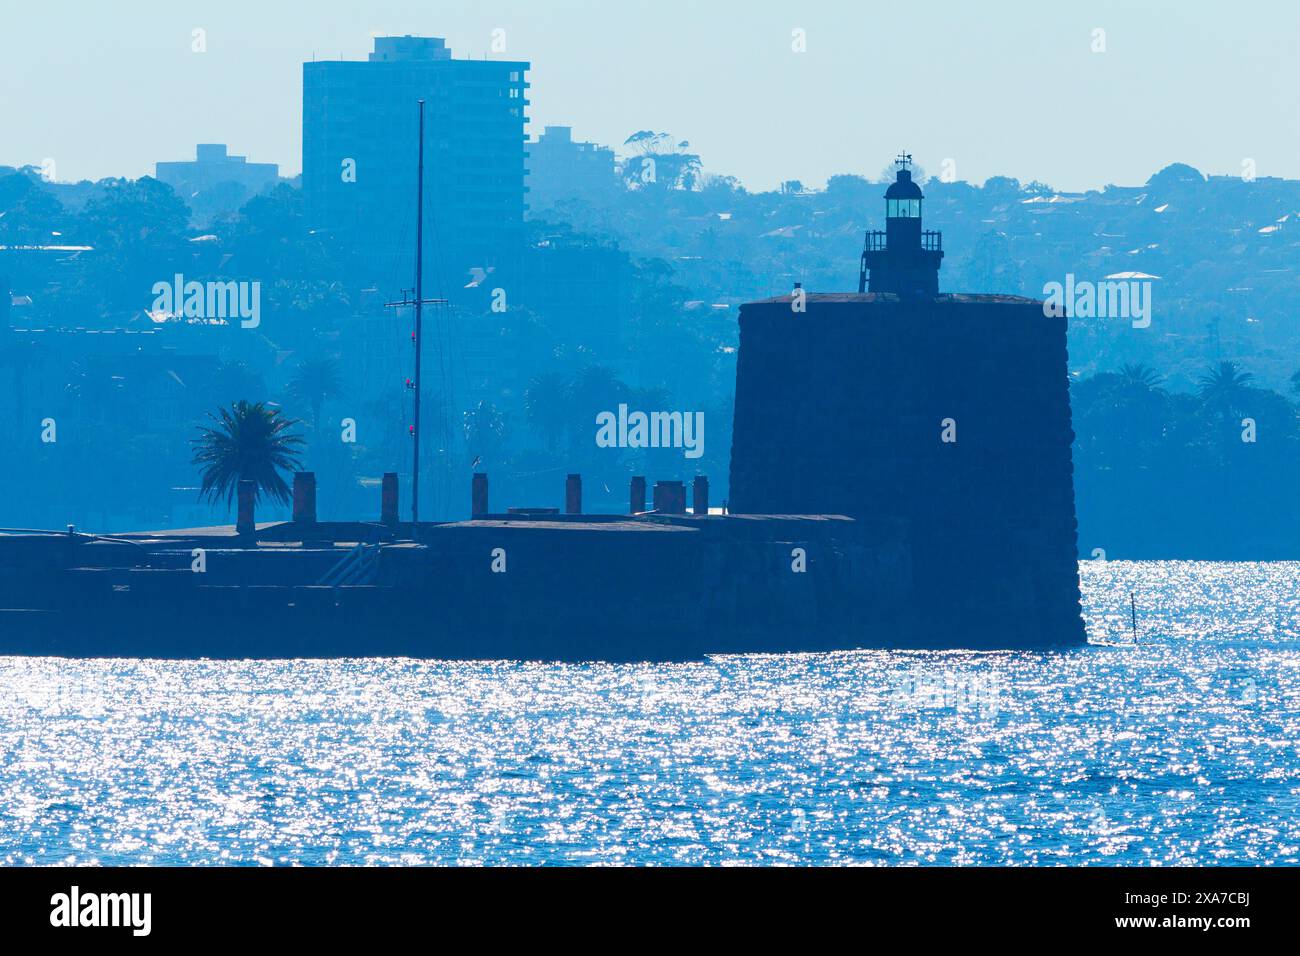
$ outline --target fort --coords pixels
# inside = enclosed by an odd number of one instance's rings
[[[904,598],[914,641],[932,646],[1007,647],[1083,641],[1079,601],[1065,315],[1045,316],[1041,301],[1012,296],[938,293],[938,276],[943,255],[941,235],[922,230],[922,191],[912,180],[905,154],[886,196],[886,231],[866,234],[858,293],[805,293],[802,312],[793,312],[790,295],[742,306],[731,470],[732,512],[819,513],[900,522],[908,550],[909,592]]]
[[[563,508],[490,510],[489,475],[473,476],[469,521],[400,522],[396,473],[383,476],[378,521],[317,521],[314,474],[295,474],[293,520],[265,526],[254,522],[252,481],[241,482],[236,526],[93,536],[69,532],[0,535],[0,654],[173,657],[330,657],[391,655],[461,659],[686,660],[712,653],[807,651],[873,647],[1006,649],[1069,646],[1084,641],[1079,598],[1064,316],[1045,316],[1041,301],[1011,296],[939,293],[942,237],[922,229],[922,196],[904,159],[886,195],[886,230],[866,233],[857,293],[793,293],[741,306],[729,508],[711,508],[707,477],[695,476],[689,510],[685,482],[631,479],[627,514],[583,514],[581,475],[565,479]],[[193,551],[204,551],[203,571],[196,574]]]

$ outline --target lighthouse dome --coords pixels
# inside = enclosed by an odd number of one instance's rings
[[[887,188],[885,199],[923,199],[922,189],[912,180],[910,169],[898,169],[896,176],[896,181]]]

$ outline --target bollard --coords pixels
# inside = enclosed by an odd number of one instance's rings
[[[686,500],[684,483],[680,481],[660,481],[655,483],[653,493],[654,511],[665,514],[686,514],[685,504]]]
[[[693,486],[693,513],[697,516],[707,516],[709,509],[709,484],[707,476],[699,475],[694,477]]]
[[[398,478],[397,473],[384,473],[382,478],[381,493],[381,522],[390,527],[395,527],[398,523]]]
[[[236,532],[241,535],[250,536],[255,534],[255,515],[256,481],[245,479],[240,479],[237,486],[238,514]]]
[[[582,491],[581,476],[577,474],[569,474],[566,479],[565,496],[565,513],[576,515],[582,513]]]
[[[317,519],[316,508],[316,481],[314,472],[298,472],[293,475],[293,522],[315,523]]]
[[[471,509],[471,518],[483,517],[489,513],[488,479],[487,473],[474,473],[472,478]]]

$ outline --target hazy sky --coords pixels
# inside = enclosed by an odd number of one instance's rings
[[[113,0],[0,0],[0,165],[54,161],[58,180],[151,174],[155,160],[192,158],[196,142],[225,142],[254,161],[278,162],[286,175],[301,170],[301,63],[314,57],[364,59],[373,32],[445,36],[457,57],[486,55],[494,28],[505,30],[506,58],[531,60],[531,132],[550,124],[572,125],[576,137],[618,146],[636,129],[665,130],[690,141],[709,171],[736,175],[751,189],[794,178],[816,186],[840,171],[876,176],[903,146],[932,174],[950,157],[958,178],[977,181],[998,173],[1072,189],[1138,183],[1171,161],[1188,162],[1207,172],[1239,173],[1246,157],[1255,160],[1258,174],[1299,178],[1300,5],[1289,0],[1243,3],[1148,0],[986,0],[890,0],[650,0],[443,0]],[[194,29],[206,30],[207,52],[191,52]],[[795,29],[806,31],[806,53],[791,50]],[[1092,53],[1097,28],[1105,31],[1105,53]]]

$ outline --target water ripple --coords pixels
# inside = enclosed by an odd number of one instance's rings
[[[559,665],[409,661],[179,662],[0,658],[0,863],[465,864],[475,863],[1268,864],[1300,862],[1300,601],[1297,563],[1087,562],[1082,566],[1086,616],[1097,645],[1065,653],[877,652],[716,658],[686,665]],[[1139,644],[1132,641],[1130,593],[1136,596]]]

